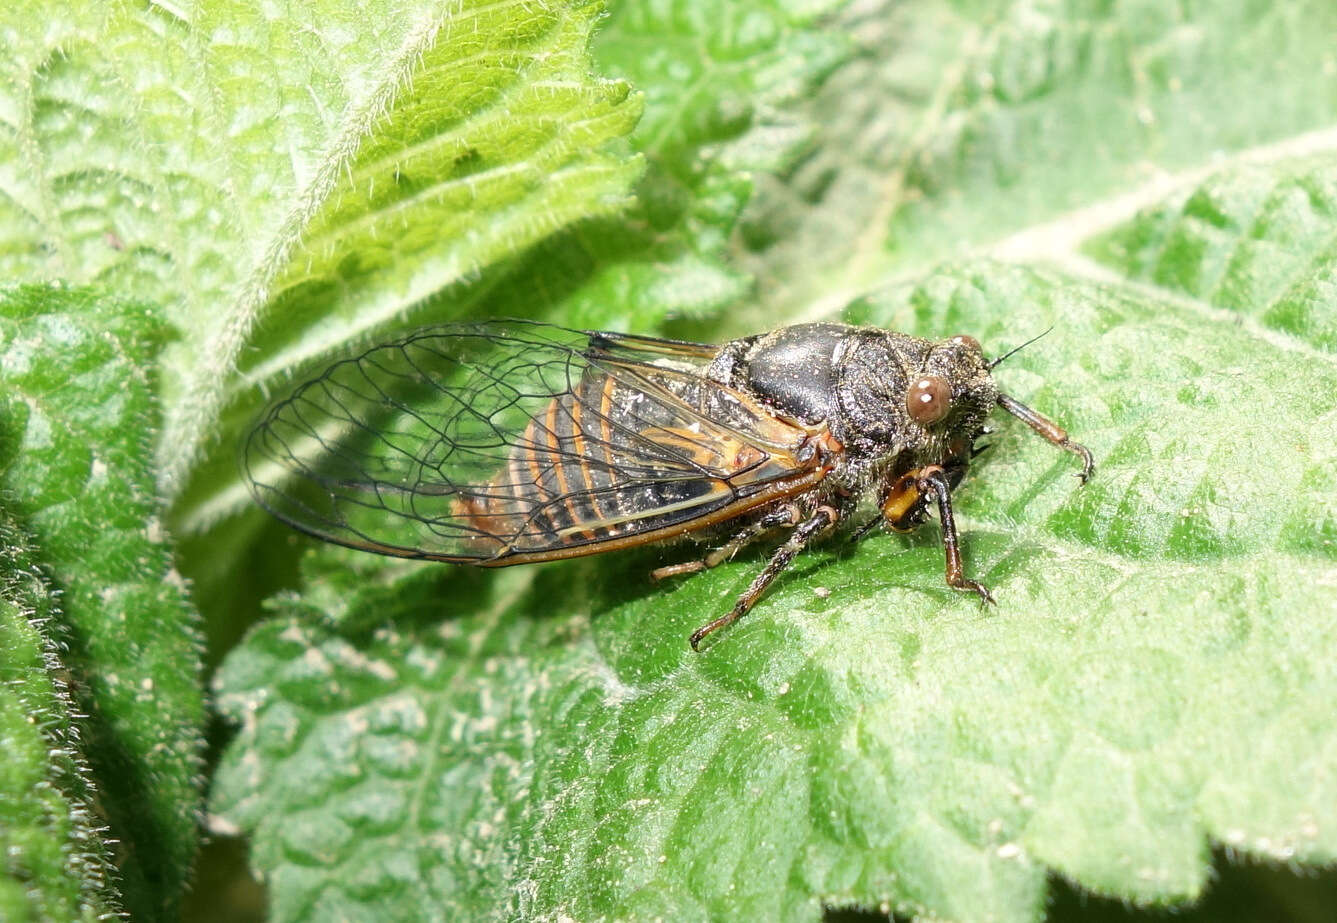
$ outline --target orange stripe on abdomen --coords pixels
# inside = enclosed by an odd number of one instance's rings
[[[596,487],[589,464],[589,458],[587,454],[589,447],[583,431],[583,402],[582,397],[578,392],[572,401],[571,414],[574,453],[578,461],[580,474],[586,490],[586,495],[594,520],[604,519],[604,514],[597,498]],[[583,381],[580,387],[585,386]]]
[[[590,517],[577,508],[577,498],[571,488],[566,469],[571,464],[580,464],[577,450],[574,446],[576,430],[570,413],[562,413],[559,418],[559,411],[568,409],[561,406],[565,401],[570,407],[575,405],[574,395],[566,394],[551,401],[546,412],[547,440],[553,453],[552,464],[561,493],[560,497],[569,520],[565,528],[578,526]],[[593,532],[582,531],[572,535],[563,535],[561,539],[565,542],[594,538]],[[570,438],[576,458],[566,451],[563,445]],[[561,431],[567,427],[560,426],[563,422],[571,427],[566,433]]]
[[[538,444],[536,439],[537,417],[532,417],[526,427],[520,444],[515,447],[513,458],[528,468],[532,482],[532,488],[517,483],[515,490],[518,498],[530,499],[533,505],[526,517],[531,526],[537,526],[540,531],[549,535],[555,535],[560,528],[548,511],[553,494],[549,486],[543,482],[543,463],[536,448]]]

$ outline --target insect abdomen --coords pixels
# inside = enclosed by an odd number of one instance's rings
[[[643,401],[641,393],[608,375],[587,370],[575,391],[557,396],[529,422],[509,454],[505,466],[485,489],[456,498],[456,512],[478,532],[471,542],[480,555],[487,557],[607,541],[632,533],[660,529],[695,518],[712,505],[730,500],[733,492],[725,482],[695,476],[671,480],[647,471],[636,459],[645,457],[648,438],[661,447],[667,458],[688,459],[704,468],[750,461],[747,454],[761,454],[743,443],[732,446],[711,442],[676,421],[652,419],[654,404]]]

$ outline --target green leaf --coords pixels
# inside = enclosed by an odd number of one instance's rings
[[[1337,312],[1331,311],[1332,265],[1337,256],[1337,169],[1331,156],[1268,167],[1249,166],[1210,177],[1096,239],[1085,248],[1091,255],[1132,279],[1252,318],[1271,330],[1298,337],[1327,352],[1337,352]]]
[[[114,875],[98,826],[88,768],[79,751],[79,732],[72,715],[77,711],[64,682],[58,648],[49,633],[59,618],[59,607],[33,558],[24,536],[5,509],[0,509],[0,739],[5,740],[5,758],[0,767],[0,852],[5,858],[0,880],[0,916],[7,919],[99,920],[111,915],[119,903],[110,883]]]
[[[944,586],[935,536],[890,537],[812,554],[703,656],[686,648],[687,632],[731,604],[760,563],[751,555],[670,588],[651,588],[643,574],[688,549],[563,565],[490,578],[323,553],[308,570],[306,599],[287,598],[224,667],[220,704],[243,728],[216,781],[213,809],[252,832],[257,865],[270,870],[279,918],[320,917],[327,900],[378,908],[440,907],[442,919],[487,914],[594,919],[816,919],[822,903],[889,904],[904,912],[950,919],[1036,919],[1052,869],[1095,891],[1145,903],[1177,902],[1199,895],[1208,873],[1207,837],[1243,852],[1319,864],[1337,857],[1337,796],[1330,773],[1337,737],[1325,703],[1337,693],[1334,558],[1337,554],[1337,416],[1322,395],[1337,393],[1337,365],[1300,340],[1274,340],[1232,315],[985,262],[859,302],[849,319],[923,334],[966,329],[1001,347],[1055,323],[1055,332],[999,369],[1005,388],[1061,419],[1097,453],[1098,477],[1079,489],[1071,460],[1015,424],[1002,423],[994,445],[958,495],[970,572],[992,586],[1001,604],[989,612]],[[366,636],[341,637],[324,619],[384,624]],[[1259,446],[1285,447],[1285,478],[1272,478]]]
[[[609,22],[598,34],[593,53],[602,68],[625,78],[646,93],[646,112],[630,141],[647,157],[649,170],[637,189],[637,207],[620,225],[578,230],[576,243],[594,258],[589,280],[555,308],[568,321],[588,326],[644,329],[670,318],[713,318],[751,291],[754,279],[731,264],[729,246],[739,217],[751,199],[755,177],[778,172],[793,163],[813,141],[818,124],[792,111],[832,69],[849,57],[851,43],[845,33],[829,28],[829,14],[841,5],[837,0],[753,0],[745,3],[711,0],[680,7],[643,3],[616,4]]]
[[[165,356],[166,419],[159,447],[167,487],[178,491],[238,384],[231,372],[244,361],[249,381],[267,382],[305,359],[383,323],[438,289],[464,284],[565,224],[622,208],[639,164],[603,149],[632,128],[639,108],[626,85],[592,78],[585,46],[600,5],[580,0],[562,3],[351,3],[305,0],[276,9],[242,4],[67,4],[33,0],[5,5],[0,31],[11,37],[0,73],[0,159],[6,183],[0,202],[0,271],[4,276],[96,282],[162,303],[184,336]]]
[[[203,723],[196,616],[172,562],[155,487],[152,442],[160,423],[151,368],[161,341],[161,324],[143,304],[101,297],[86,290],[22,286],[0,289],[0,383],[14,412],[6,417],[4,485],[7,506],[34,540],[34,555],[61,594],[60,641],[65,665],[75,677],[76,704],[88,716],[82,727],[82,745],[112,837],[122,844],[118,861],[126,907],[141,919],[171,918],[195,854]]]

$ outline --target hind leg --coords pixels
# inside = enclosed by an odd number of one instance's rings
[[[797,526],[801,518],[800,511],[792,504],[788,504],[762,517],[741,530],[720,547],[712,550],[701,559],[657,568],[651,572],[652,579],[658,581],[669,577],[694,573],[713,568],[730,559],[741,549],[772,528]]]
[[[738,599],[733,609],[728,613],[698,628],[688,639],[693,651],[698,650],[702,639],[746,614],[778,575],[785,570],[812,540],[834,526],[839,520],[838,510],[828,506],[820,506],[812,517],[798,525],[785,543],[776,551],[768,564]]]

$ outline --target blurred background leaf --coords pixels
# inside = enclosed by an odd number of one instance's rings
[[[1328,38],[1337,27],[1337,8],[1321,0],[1238,0],[1191,6],[1144,0],[919,0],[852,2],[843,21],[860,50],[799,111],[820,119],[822,130],[810,155],[780,177],[761,182],[758,202],[743,223],[748,265],[762,282],[748,322],[830,314],[874,285],[920,276],[936,262],[979,250],[1017,262],[1062,262],[1082,241],[1235,160],[1263,163],[1336,148],[1337,53]]]

